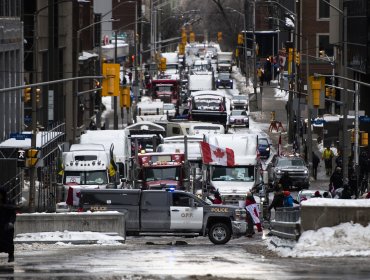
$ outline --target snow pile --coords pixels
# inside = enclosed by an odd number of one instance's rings
[[[282,90],[278,88],[274,88],[274,93],[275,91],[274,97],[278,98],[276,99],[288,100],[289,96],[289,92],[284,90]]]
[[[120,243],[125,240],[123,237],[115,235],[111,235],[103,233],[87,231],[81,232],[65,231],[61,232],[57,231],[55,232],[43,232],[29,233],[19,234],[15,237],[14,241],[18,243],[23,242],[32,243],[32,241],[37,242],[51,243],[55,243],[55,245],[65,246],[67,244],[71,244],[74,242],[84,241],[85,242],[89,241],[93,241],[98,244],[107,245],[111,244],[114,245],[122,244]]]
[[[321,198],[311,198],[311,199],[303,201],[301,202],[302,206],[318,206],[339,207],[370,207],[370,199],[359,199],[353,200],[355,199],[341,199]]]
[[[274,237],[266,239],[269,249],[274,251],[283,257],[297,257],[301,258],[308,257],[325,257],[370,256],[370,224],[366,227],[359,224],[345,223],[332,227],[325,227],[315,231],[312,230],[303,232],[297,243],[290,240],[283,240],[277,237]]]

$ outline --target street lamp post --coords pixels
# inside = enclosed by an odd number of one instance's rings
[[[75,143],[77,135],[77,99],[79,87],[77,86],[79,85],[78,80],[75,80],[75,89],[73,93],[72,102],[72,115],[73,124],[72,139],[73,143]],[[76,75],[79,76],[79,67],[78,60],[79,62],[80,44],[80,38],[81,32],[97,24],[99,24],[105,22],[109,22],[118,21],[113,19],[108,19],[110,20],[104,20],[90,24],[78,30],[77,31],[77,43],[76,41],[77,48],[77,52],[76,50],[77,55],[76,62],[77,68]]]

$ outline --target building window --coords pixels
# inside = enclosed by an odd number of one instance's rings
[[[327,56],[332,57],[333,55],[333,44],[332,46],[329,42],[329,34],[319,34],[317,35],[318,41],[318,46],[317,55],[319,55],[319,51],[323,50]]]
[[[317,0],[318,14],[318,18],[321,19],[328,19],[330,16],[330,6],[328,4],[323,1],[319,0]],[[327,2],[330,2],[330,0],[327,0]]]

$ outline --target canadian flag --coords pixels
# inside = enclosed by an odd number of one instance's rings
[[[201,144],[202,158],[204,164],[215,163],[219,165],[226,166],[234,166],[235,164],[234,155],[234,151],[233,150],[228,148],[224,149],[218,147],[207,143],[203,141],[199,143]]]

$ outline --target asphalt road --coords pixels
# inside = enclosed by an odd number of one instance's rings
[[[18,249],[15,255],[16,262],[12,264],[4,263],[5,259],[4,255],[0,254],[0,279],[162,279],[294,279],[367,279],[370,274],[370,269],[367,258],[282,258],[267,250],[265,236],[258,235],[251,239],[245,237],[231,240],[227,245],[214,246],[207,238],[200,237],[192,239],[161,237],[163,238],[139,237],[129,237],[126,244],[106,246],[101,245],[77,246],[68,245],[58,247],[47,245],[29,248],[26,246]]]

